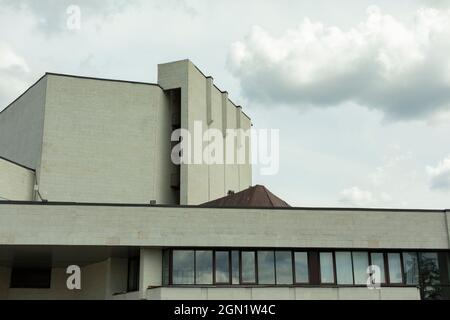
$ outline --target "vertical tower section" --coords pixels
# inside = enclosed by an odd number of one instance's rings
[[[165,91],[180,90],[180,127],[187,130],[191,136],[191,147],[200,142],[202,154],[192,152],[188,163],[182,163],[180,167],[180,205],[196,205],[225,196],[230,190],[237,192],[247,188],[252,184],[250,156],[250,142],[248,138],[248,146],[245,150],[245,163],[239,163],[237,153],[240,142],[236,139],[239,134],[232,138],[234,142],[232,147],[233,157],[227,156],[225,145],[220,155],[221,161],[211,163],[211,159],[206,147],[215,141],[215,132],[220,132],[225,142],[228,128],[236,133],[239,128],[246,131],[251,129],[251,120],[228,97],[228,93],[221,90],[214,85],[213,78],[205,76],[189,59],[158,65],[158,83]]]

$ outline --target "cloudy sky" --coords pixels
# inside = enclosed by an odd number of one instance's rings
[[[0,111],[46,71],[150,82],[156,82],[156,64],[188,58],[207,74],[212,75],[220,88],[228,90],[233,101],[244,106],[245,112],[250,115],[256,128],[280,128],[280,172],[273,176],[261,176],[257,167],[254,171],[254,183],[263,184],[294,206],[318,206],[422,208],[450,208],[450,1],[400,0],[371,1],[361,0],[270,1],[248,0],[209,1],[87,0],[0,0]],[[73,4],[79,5],[81,12],[81,30],[71,30],[67,27],[68,7]]]

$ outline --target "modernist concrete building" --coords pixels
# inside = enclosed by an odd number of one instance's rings
[[[226,129],[250,129],[251,120],[221,91],[188,60],[159,65],[157,84],[88,78],[48,73],[0,113],[0,299],[430,299],[449,298],[449,212],[445,210],[399,210],[323,208],[292,208],[260,186],[252,188],[250,154],[242,164],[173,164],[171,134],[177,128],[192,130],[197,120],[206,128],[216,128],[226,135]],[[66,268],[71,265],[81,266],[81,290],[68,290]],[[380,267],[381,289],[368,289],[366,269],[370,264]]]

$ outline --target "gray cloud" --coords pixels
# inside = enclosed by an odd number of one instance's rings
[[[4,6],[11,7],[17,10],[28,10],[37,17],[38,24],[37,28],[46,33],[51,34],[67,30],[66,28],[67,8],[71,5],[77,5],[80,7],[83,17],[96,16],[100,16],[104,17],[119,12],[129,5],[137,4],[138,0],[38,0],[0,0],[0,6]]]
[[[443,8],[450,7],[450,0],[422,0],[421,2],[425,5],[426,5],[438,8]]]
[[[275,37],[259,27],[254,27],[245,40],[234,44],[229,54],[228,65],[232,73],[239,79],[244,93],[249,99],[267,105],[284,104],[302,108],[335,106],[345,102],[353,102],[382,112],[388,120],[399,120],[423,118],[450,110],[450,58],[447,54],[450,50],[450,10],[422,9],[417,11],[413,25],[405,25],[391,16],[382,14],[377,7],[369,7],[366,21],[347,31],[338,28],[312,22],[307,19],[296,29],[288,30],[281,36]]]

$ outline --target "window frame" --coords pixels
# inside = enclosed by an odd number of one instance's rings
[[[319,284],[322,285],[337,285],[336,266],[335,251],[333,250],[327,250],[325,251],[319,251],[318,254],[318,266],[319,280]],[[321,257],[321,253],[331,253],[332,264],[333,276],[333,282],[322,282]]]
[[[213,275],[213,284],[216,285],[231,285],[232,283],[232,250],[213,250],[213,271],[212,269]],[[216,263],[216,256],[217,252],[221,252],[222,253],[226,252],[228,255],[228,281],[226,282],[218,282],[216,278],[216,270],[217,272]]]
[[[240,285],[259,285],[258,277],[259,273],[258,268],[258,251],[256,250],[244,249],[246,250],[240,250],[240,256],[239,260],[240,264]],[[253,282],[244,282],[243,279],[243,269],[242,264],[243,260],[242,255],[244,252],[253,252],[254,254],[254,263],[255,281]]]
[[[367,254],[367,264],[366,271],[371,264],[371,252],[367,250],[355,250],[351,251],[352,266],[353,280],[353,286],[367,286],[367,283],[356,283],[355,271],[354,254],[354,253],[363,252]]]
[[[293,274],[293,285],[307,285],[311,284],[311,274],[310,257],[310,251],[305,251],[295,250],[290,254],[292,254]],[[295,253],[306,253],[307,270],[308,274],[308,278],[307,282],[301,282],[297,281],[297,269],[295,257]],[[319,276],[320,274],[320,262],[319,264]]]
[[[384,252],[385,261],[385,265],[387,265],[387,268],[385,272],[386,274],[386,281],[389,286],[396,287],[400,287],[405,286],[405,276],[403,262],[403,251],[386,251],[388,252]],[[400,258],[401,279],[401,281],[399,282],[392,283],[389,265],[389,254],[399,254]]]
[[[275,281],[275,285],[278,286],[291,286],[295,284],[295,274],[294,255],[293,250],[276,250],[275,248],[274,253]],[[288,253],[290,254],[291,262],[291,284],[278,284],[277,265],[277,252],[283,252]]]
[[[334,248],[223,248],[217,248],[203,247],[199,248],[173,247],[162,249],[168,251],[168,283],[163,286],[185,286],[189,287],[196,286],[204,287],[219,286],[239,287],[252,286],[306,287],[365,287],[365,284],[355,284],[354,253],[362,251],[367,252],[369,265],[373,264],[372,254],[376,253],[381,255],[383,260],[384,276],[381,283],[381,287],[420,287],[422,284],[422,278],[419,272],[419,284],[407,284],[403,257],[405,253],[415,253],[418,257],[419,270],[421,269],[421,262],[419,258],[419,253],[437,253],[440,260],[440,254],[446,253],[450,262],[450,251],[446,250],[412,250],[372,249]],[[194,251],[194,284],[173,284],[174,274],[173,256],[174,251]],[[197,251],[213,251],[213,262],[212,260],[213,284],[197,284]],[[337,284],[336,256],[336,252],[347,251],[351,252],[352,262],[352,266],[353,284]],[[274,253],[274,260],[275,284],[261,284],[260,281],[258,261],[258,255],[260,251],[269,251]],[[276,254],[278,251],[283,252],[289,252],[292,264],[292,284],[279,284],[277,280],[277,263]],[[229,282],[218,282],[216,278],[216,252],[228,252],[229,274]],[[244,252],[249,252],[254,254],[254,265],[255,279],[251,282],[243,282],[243,261],[242,257]],[[322,282],[321,265],[321,253],[330,253],[332,261],[333,282]],[[389,267],[389,254],[398,254],[400,258],[400,266],[402,278],[400,283],[392,283]],[[297,275],[297,271],[295,260],[295,253],[306,253],[308,277],[308,282],[299,281]],[[450,286],[450,280],[449,283],[440,286]],[[235,263],[238,270],[232,264]],[[238,278],[233,278],[233,276],[238,276]]]
[[[335,276],[335,282],[336,286],[345,287],[351,286],[355,286],[354,273],[354,272],[353,251],[345,250],[337,250],[333,252],[334,263],[335,273],[334,278]],[[338,282],[337,266],[336,257],[336,253],[350,253],[351,270],[352,282],[353,283],[348,283],[342,284]]]

